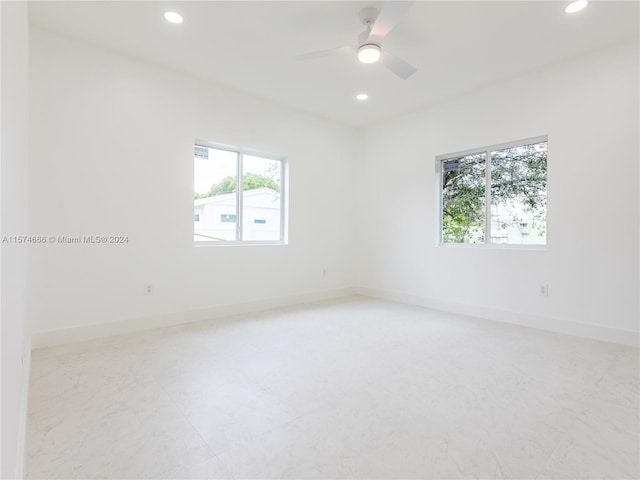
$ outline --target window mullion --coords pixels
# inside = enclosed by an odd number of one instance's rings
[[[491,153],[488,149],[485,153],[485,168],[486,166],[485,177],[485,243],[491,243],[491,178]]]
[[[280,241],[284,241],[285,235],[285,206],[284,202],[285,182],[285,168],[284,161],[280,161],[279,165],[280,169],[280,206],[280,234],[279,232]]]
[[[243,221],[243,195],[242,186],[243,158],[243,154],[239,152],[238,154],[237,171],[237,185],[236,192],[237,190],[236,205],[237,210],[236,213],[236,241],[243,241],[243,233],[242,229]]]

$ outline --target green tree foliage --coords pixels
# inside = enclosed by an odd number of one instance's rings
[[[520,221],[519,216],[524,212],[543,224],[546,217],[547,151],[537,145],[527,145],[491,152],[491,200],[493,205],[499,205],[508,212],[511,221]],[[486,164],[485,154],[476,154],[460,158],[457,167],[443,173],[442,200],[443,241],[455,243],[484,241]]]
[[[448,242],[461,242],[465,241],[480,242],[484,240],[485,184],[485,154],[479,154],[460,158],[457,168],[443,173],[443,241]]]
[[[249,172],[243,175],[243,190],[245,191],[262,188],[268,188],[277,192],[281,191],[278,183],[271,178],[258,174]],[[195,193],[194,198],[198,199],[211,197],[235,192],[237,187],[237,183],[235,175],[226,177],[216,184],[212,185],[208,192],[203,194]]]
[[[243,176],[243,189],[244,191],[261,188],[268,188],[277,192],[281,191],[278,183],[271,178],[261,175],[253,173],[245,173]]]

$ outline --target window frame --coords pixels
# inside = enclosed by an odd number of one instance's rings
[[[548,134],[534,137],[461,151],[447,154],[437,155],[435,159],[436,201],[437,208],[436,237],[436,246],[447,248],[478,248],[501,249],[534,250],[546,250],[548,243],[548,208],[546,225],[547,235],[545,244],[511,244],[491,243],[491,153],[496,151],[543,142],[549,143]],[[443,171],[442,166],[445,161],[475,154],[485,154],[485,206],[484,219],[485,227],[484,242],[478,243],[465,243],[443,242],[442,238],[443,220],[443,192],[442,177]],[[548,181],[548,164],[547,166],[547,183]]]
[[[193,241],[194,247],[223,246],[256,245],[287,245],[286,231],[286,191],[288,168],[286,157],[281,155],[245,148],[207,141],[199,139],[195,139],[192,148],[199,147],[203,147],[226,151],[237,154],[236,179],[237,177],[236,200],[236,240],[211,240]],[[280,219],[279,240],[242,240],[244,215],[243,208],[243,194],[242,185],[243,159],[244,155],[257,157],[280,162]]]

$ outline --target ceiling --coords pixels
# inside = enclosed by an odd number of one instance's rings
[[[292,61],[294,55],[356,43],[358,35],[364,28],[359,17],[360,9],[371,6],[382,8],[386,2],[374,1],[167,1],[122,1],[30,2],[30,16],[32,24],[101,46],[111,50],[205,79],[351,126],[362,126],[392,117],[504,78],[516,75],[571,56],[639,36],[639,1],[592,1],[586,9],[573,15],[564,13],[565,1],[416,1],[385,39],[383,49],[394,53],[417,67],[419,71],[407,80],[399,79],[380,64],[362,65],[354,57],[328,57],[305,61]],[[162,16],[169,9],[183,14],[184,24],[169,24]],[[367,92],[371,97],[365,102],[354,99],[358,92]]]

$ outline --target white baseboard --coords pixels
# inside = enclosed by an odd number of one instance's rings
[[[26,439],[28,412],[30,377],[31,353],[31,340],[27,334],[24,348],[23,381],[20,404],[20,407],[17,444],[16,466],[15,479],[21,479],[25,478],[26,453]]]
[[[351,296],[355,294],[355,289],[350,287],[328,290],[318,291],[288,296],[257,300],[241,303],[222,305],[204,309],[135,318],[113,322],[34,332],[31,338],[31,348],[41,348],[74,343],[88,340],[145,330],[195,322],[230,316],[319,301]]]
[[[31,348],[39,348],[74,343],[109,336],[236,315],[350,296],[355,294],[419,306],[479,318],[554,332],[636,347],[640,347],[640,332],[602,326],[497,309],[489,307],[444,301],[398,292],[367,287],[342,288],[253,301],[242,303],[222,305],[211,308],[136,318],[113,322],[36,332],[31,336]]]
[[[629,330],[619,329],[592,324],[582,323],[555,318],[543,317],[522,313],[502,310],[488,307],[444,301],[403,293],[366,287],[355,287],[356,293],[365,296],[425,307],[437,310],[500,322],[544,330],[564,334],[636,347],[640,347],[640,332]]]

